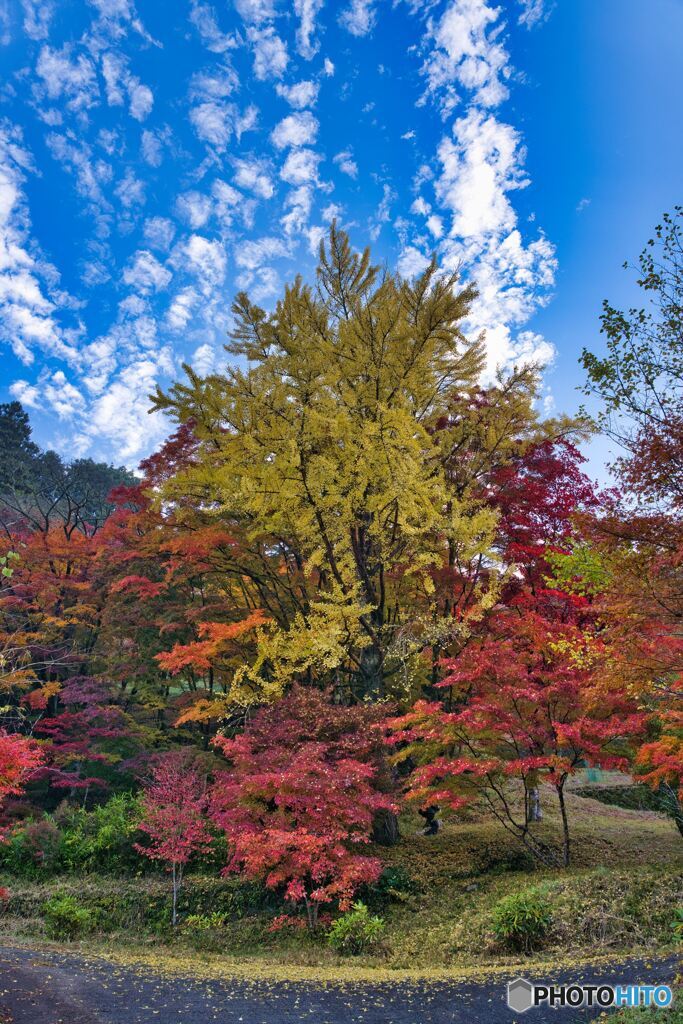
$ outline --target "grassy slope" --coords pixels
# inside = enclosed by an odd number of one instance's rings
[[[363,959],[363,969],[451,972],[457,969],[508,967],[523,959],[496,947],[491,932],[491,909],[504,894],[539,884],[548,890],[554,913],[552,932],[534,957],[539,962],[571,962],[635,951],[655,953],[667,948],[675,905],[683,904],[683,843],[671,821],[651,812],[625,810],[570,795],[568,799],[573,832],[573,866],[567,871],[531,871],[517,842],[498,826],[489,822],[449,823],[436,838],[421,836],[417,817],[403,823],[404,841],[394,849],[377,851],[388,865],[404,870],[417,883],[415,892],[403,895],[380,910],[387,922],[386,948],[382,955]],[[56,889],[72,892],[85,903],[103,908],[102,919],[107,918],[106,899],[130,909],[128,921],[113,932],[96,937],[101,948],[168,955],[167,934],[154,935],[139,925],[140,905],[158,904],[158,920],[166,919],[166,886],[161,880],[121,880],[103,885],[102,880],[62,879],[36,886],[9,880],[14,899],[0,919],[0,934],[10,938],[42,934],[41,903]],[[220,954],[201,952],[207,966],[233,960],[250,963],[255,971],[270,968],[314,970],[337,975],[343,962],[355,974],[363,973],[332,953],[321,940],[300,932],[270,932],[266,929],[275,911],[250,907],[247,900],[225,931],[214,937]],[[218,904],[215,893],[219,884],[222,898],[229,896],[235,883],[188,879],[188,896],[206,912]],[[172,943],[178,964],[198,955],[182,932]],[[548,793],[546,819],[539,828],[549,840],[557,834],[558,821]]]

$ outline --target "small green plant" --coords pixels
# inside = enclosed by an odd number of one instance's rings
[[[350,910],[335,921],[332,925],[328,934],[328,943],[338,953],[350,955],[357,955],[376,951],[379,946],[385,931],[385,925],[383,919],[378,916],[371,915],[366,905],[361,902],[356,902]]]
[[[375,883],[365,887],[369,898],[368,902],[384,904],[394,901],[399,902],[405,902],[419,891],[417,884],[405,869],[399,865],[386,867]]]
[[[218,912],[207,914],[190,914],[182,924],[182,932],[195,949],[202,951],[219,951],[225,947],[226,941],[226,935],[225,930],[229,920],[228,915]]]
[[[547,934],[552,923],[552,914],[550,902],[546,893],[538,887],[514,893],[501,899],[493,909],[493,931],[497,941],[508,948],[518,951],[530,952]]]
[[[75,897],[68,895],[62,895],[53,897],[44,904],[43,911],[47,933],[51,938],[60,939],[74,939],[92,930],[94,923],[91,912],[79,904]]]
[[[683,943],[683,907],[678,907],[675,913],[674,919],[671,924],[671,928],[674,936],[675,941]]]

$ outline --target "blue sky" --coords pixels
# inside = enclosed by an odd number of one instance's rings
[[[678,0],[458,0],[419,3],[408,0],[240,0],[155,2],[151,0],[0,0],[0,287],[1,401],[17,397],[29,408],[37,439],[71,457],[82,454],[135,466],[169,431],[163,417],[147,415],[147,392],[178,377],[183,360],[205,373],[222,365],[231,298],[242,287],[267,307],[295,271],[311,272],[317,243],[333,215],[347,228],[356,244],[412,275],[435,249],[446,267],[459,265],[478,282],[481,294],[467,329],[486,332],[490,367],[538,357],[547,362],[543,401],[547,410],[576,411],[582,377],[577,361],[582,346],[599,347],[598,318],[603,296],[626,303],[634,296],[621,262],[636,255],[663,211],[682,201],[683,2]],[[593,444],[591,468],[597,471],[606,446]]]

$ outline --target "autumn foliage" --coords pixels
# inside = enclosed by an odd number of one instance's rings
[[[258,712],[240,735],[230,739],[219,735],[213,743],[229,761],[230,769],[219,774],[212,795],[212,817],[226,834],[231,852],[228,871],[239,871],[273,889],[281,890],[290,902],[305,905],[310,927],[316,926],[320,906],[337,902],[342,909],[348,908],[359,885],[376,880],[382,867],[377,857],[362,853],[370,838],[374,812],[394,808],[394,801],[376,788],[380,775],[381,733],[377,709],[347,708],[330,703],[329,694],[296,687],[285,699]]]
[[[173,896],[172,923],[177,924],[177,895],[182,882],[184,870],[192,857],[208,849],[212,841],[206,814],[208,797],[206,778],[187,756],[178,753],[167,755],[152,768],[152,780],[145,790],[142,800],[142,816],[138,824],[139,829],[147,835],[148,842],[136,844],[136,849],[146,857],[163,862],[172,874]]]
[[[432,265],[412,282],[381,271],[334,226],[322,247],[315,285],[296,280],[270,312],[238,294],[229,349],[236,365],[204,378],[188,368],[187,378],[152,400],[176,422],[173,434],[140,467],[141,476],[83,459],[69,464],[33,444],[27,417],[17,402],[0,408],[0,431],[7,456],[0,470],[0,799],[26,793],[26,806],[53,811],[60,801],[85,808],[143,786],[140,853],[169,867],[177,921],[177,892],[189,861],[204,855],[218,831],[228,841],[227,871],[258,881],[304,911],[314,928],[322,909],[347,908],[360,886],[377,880],[381,864],[369,846],[383,820],[387,842],[398,839],[398,805],[491,815],[545,865],[568,865],[573,841],[564,788],[571,775],[590,765],[629,771],[670,797],[683,835],[683,586],[680,373],[680,217],[661,228],[664,262],[644,257],[641,284],[660,298],[660,313],[637,318],[605,306],[606,356],[583,355],[590,388],[618,424],[624,454],[615,467],[618,486],[601,493],[586,476],[579,446],[591,428],[583,418],[541,417],[538,369],[519,366],[484,381],[485,347],[462,330],[476,292]],[[537,824],[549,800],[556,801],[561,828],[553,839]],[[628,355],[633,337],[640,338],[640,362]]]

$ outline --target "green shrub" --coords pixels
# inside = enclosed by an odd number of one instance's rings
[[[385,867],[377,881],[362,887],[359,894],[362,902],[367,903],[372,909],[383,908],[391,903],[407,903],[412,896],[419,894],[419,886],[408,872],[401,865]]]
[[[105,873],[115,873],[136,868],[141,869],[143,860],[133,847],[137,834],[137,822],[140,816],[138,798],[127,794],[114,795],[106,804],[95,807],[92,811],[76,809],[65,812],[63,824],[64,840],[63,867],[68,871],[94,870]]]
[[[6,842],[0,845],[0,868],[15,876],[33,878],[47,874],[88,872],[117,873],[148,870],[147,861],[136,852],[133,845],[137,837],[137,822],[139,818],[139,803],[136,797],[126,794],[114,795],[106,804],[95,807],[92,811],[62,805],[54,814],[16,826]]]
[[[226,946],[226,930],[228,923],[228,915],[218,912],[214,912],[210,914],[190,914],[182,924],[182,932],[196,950],[203,951],[219,952]]]
[[[354,903],[352,909],[336,920],[332,925],[328,934],[328,943],[337,953],[355,955],[377,951],[385,930],[384,921],[378,916],[371,916],[366,905],[361,902]]]
[[[573,791],[575,795],[582,797],[596,800],[609,806],[615,806],[635,810],[648,810],[671,814],[671,802],[664,790],[654,790],[650,787],[642,783],[634,783],[630,785],[591,785],[578,787]]]
[[[79,904],[75,897],[68,895],[54,896],[43,905],[43,912],[47,934],[52,938],[59,939],[74,939],[92,930],[94,923],[93,916],[89,910]]]
[[[675,940],[683,943],[683,907],[678,907],[675,913],[674,919],[671,925],[671,927]]]
[[[493,909],[493,929],[496,940],[506,947],[518,951],[530,952],[547,934],[552,923],[551,905],[547,895],[541,888],[532,888],[509,895],[500,900]]]

